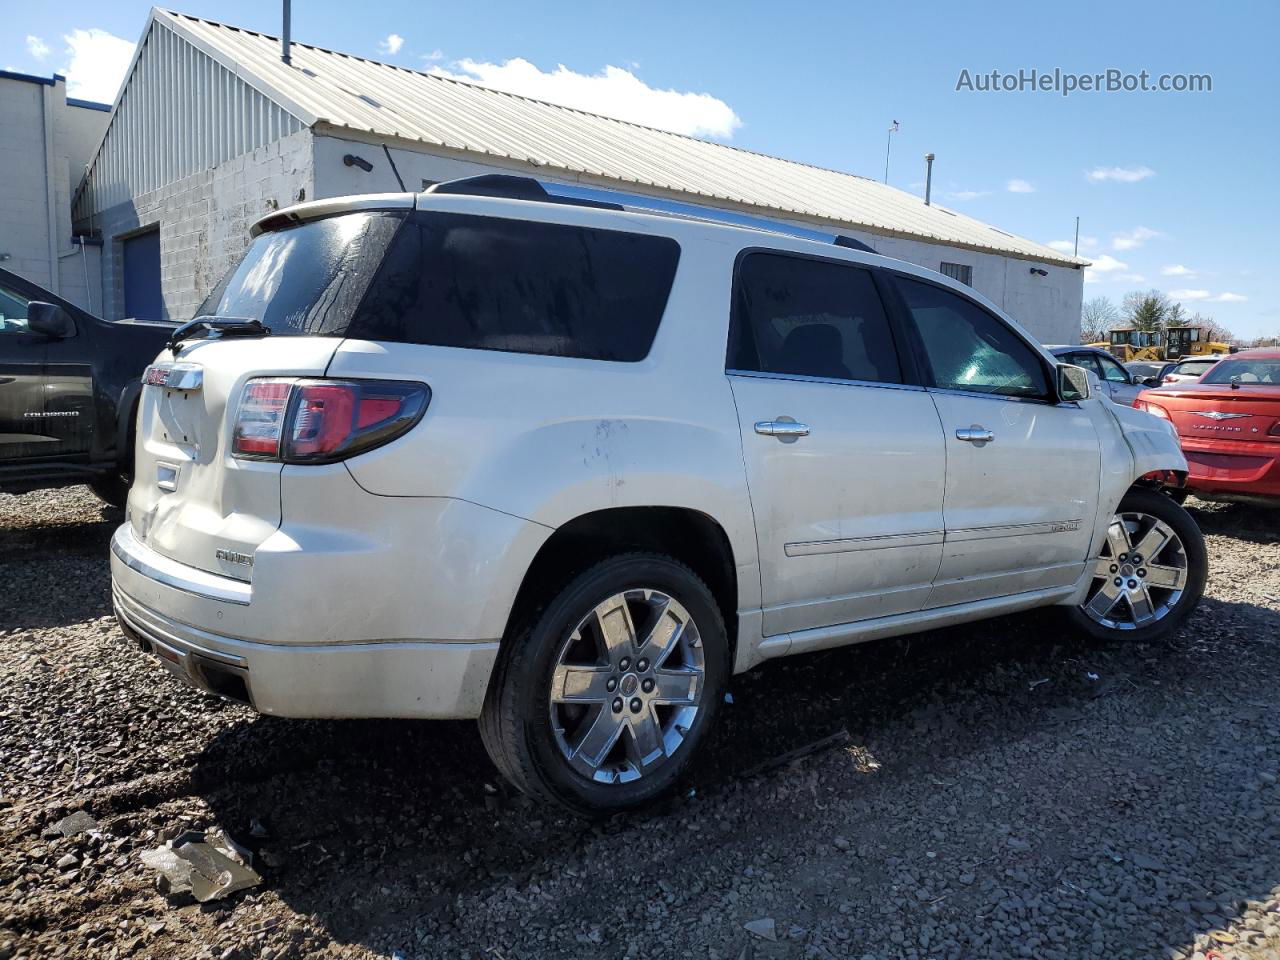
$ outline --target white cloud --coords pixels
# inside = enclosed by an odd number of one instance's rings
[[[1132,168],[1112,167],[1099,167],[1087,172],[1085,177],[1091,182],[1098,182],[1111,181],[1127,183],[1137,182],[1155,175],[1155,171],[1145,166]]]
[[[25,42],[28,53],[37,61],[42,61],[51,53],[50,48],[41,37],[33,35],[26,35]]]
[[[421,59],[424,64],[436,63],[444,58],[444,54],[443,50],[439,48],[436,48],[428,53],[422,55]]]
[[[453,64],[458,73],[435,67],[431,72],[524,96],[687,135],[704,135],[728,140],[742,121],[727,103],[711,95],[650,87],[629,70],[608,64],[597,74],[580,74],[560,64],[554,71],[544,72],[524,58],[515,58],[500,64],[463,60]]]
[[[403,37],[395,33],[390,33],[384,40],[379,42],[379,51],[385,54],[395,55],[400,51],[405,41]]]
[[[1248,298],[1247,296],[1231,292],[1224,292],[1214,297],[1210,298],[1211,302],[1228,303],[1236,303],[1247,302]]]
[[[1202,289],[1179,289],[1170,291],[1167,295],[1172,299],[1182,301],[1186,300],[1193,301],[1210,299],[1210,292]]]
[[[1053,249],[1068,253],[1072,253],[1076,248],[1075,240],[1054,240],[1046,244]],[[1086,249],[1096,247],[1098,241],[1096,237],[1083,236],[1079,238],[1079,247],[1082,251]]]
[[[1112,242],[1113,248],[1117,250],[1127,250],[1137,248],[1150,239],[1161,236],[1159,232],[1143,226],[1139,226],[1130,231],[1113,235]]]
[[[1189,277],[1195,275],[1195,271],[1181,264],[1176,264],[1163,266],[1160,273],[1164,276],[1179,277]]]
[[[989,195],[991,191],[987,190],[962,190],[946,193],[946,198],[954,202],[961,202],[978,198]]]
[[[1127,264],[1107,254],[1103,254],[1090,259],[1093,259],[1091,265],[1088,269],[1098,273],[1107,273],[1125,270],[1129,267]]]
[[[67,97],[109,103],[113,102],[133,56],[135,44],[101,29],[75,29],[63,38],[68,45],[67,51],[70,61],[63,71],[67,79]]]
[[[1014,193],[1034,193],[1036,188],[1031,183],[1024,179],[1015,178],[1008,181],[1006,185],[1006,191]]]

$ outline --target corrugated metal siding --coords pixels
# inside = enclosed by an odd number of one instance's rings
[[[351,130],[543,166],[551,177],[560,172],[611,181],[625,188],[646,186],[682,194],[693,202],[722,201],[864,229],[1060,264],[1079,265],[1083,261],[938,206],[926,206],[920,198],[868,179],[666,132],[301,44],[293,45],[291,67],[282,63],[276,38],[179,14],[156,11],[156,17],[210,51],[304,120]]]
[[[128,79],[115,104],[109,127],[77,195],[74,211],[76,221],[301,130],[307,125],[156,18],[144,37]]]

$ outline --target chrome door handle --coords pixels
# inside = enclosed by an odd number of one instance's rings
[[[956,431],[956,438],[962,441],[976,443],[985,443],[994,441],[995,437],[992,431],[978,425],[974,425],[968,428],[958,428]]]
[[[789,419],[780,419],[776,420],[755,422],[754,429],[757,434],[776,437],[783,442],[792,442],[801,437],[808,436],[810,432],[809,425]]]

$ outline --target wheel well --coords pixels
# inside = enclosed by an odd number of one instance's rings
[[[1160,489],[1164,487],[1182,488],[1186,485],[1187,471],[1163,470],[1156,470],[1145,474],[1134,481],[1131,488],[1139,488]]]
[[[685,508],[661,507],[612,508],[582,515],[559,527],[538,551],[526,573],[509,616],[504,642],[531,621],[549,598],[577,574],[608,556],[637,549],[667,554],[687,565],[704,581],[718,602],[728,633],[731,657],[736,654],[738,589],[734,559],[729,539],[717,521],[701,512]]]

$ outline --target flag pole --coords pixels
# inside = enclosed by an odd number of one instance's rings
[[[891,125],[888,131],[886,145],[886,155],[885,162],[884,183],[887,184],[889,172],[890,153],[892,137],[892,134],[898,130],[899,126],[898,121],[894,120]]]

